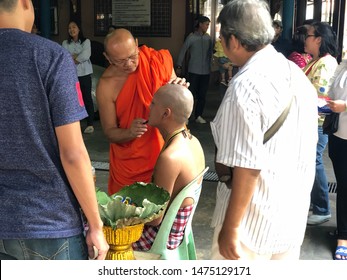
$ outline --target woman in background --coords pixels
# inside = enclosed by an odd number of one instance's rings
[[[312,213],[308,218],[308,225],[317,225],[328,221],[331,217],[329,199],[329,194],[328,183],[324,167],[323,158],[323,154],[328,141],[328,135],[323,134],[322,126],[324,119],[324,112],[320,110],[326,103],[328,92],[332,83],[335,71],[338,65],[336,59],[338,52],[336,36],[330,25],[324,22],[315,22],[305,25],[307,29],[305,39],[305,53],[312,54],[312,59],[303,70],[317,91],[318,116],[318,133],[319,137],[317,145],[316,156],[316,174],[312,191],[311,196]]]
[[[77,69],[77,73],[83,98],[84,104],[89,117],[86,118],[87,126],[83,132],[89,134],[94,132],[93,121],[94,123],[94,107],[92,98],[91,94],[92,82],[91,75],[93,72],[92,64],[90,60],[91,54],[91,44],[90,40],[84,37],[83,33],[79,24],[75,21],[70,21],[68,27],[68,39],[63,41],[62,46],[70,52],[71,54]]]
[[[305,43],[306,35],[307,30],[305,26],[299,26],[296,30],[294,36],[293,34],[292,45],[293,46],[292,53],[287,58],[297,64],[302,70],[312,58],[310,54],[305,53],[304,47]]]

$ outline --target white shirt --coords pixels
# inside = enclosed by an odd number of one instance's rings
[[[69,43],[68,44],[68,40],[64,40],[62,44],[62,46],[66,49],[73,55],[77,54],[78,55],[76,59],[76,60],[80,63],[76,64],[77,73],[78,77],[82,77],[93,73],[93,71],[92,64],[90,60],[91,54],[91,43],[89,39],[87,39],[82,43],[82,45],[80,41],[74,42],[73,40]]]
[[[316,91],[300,68],[275,50],[273,46],[269,45],[254,54],[240,70],[231,82],[214,120],[211,124],[212,133],[218,150],[216,161],[226,165],[261,170],[258,184],[248,208],[243,218],[241,241],[249,248],[259,254],[268,253],[279,253],[301,245],[304,237],[311,192],[315,171],[315,167],[317,135],[317,112]],[[214,217],[214,225],[223,221],[229,198],[225,185],[219,183],[216,206]],[[294,94],[294,99],[289,113],[284,123],[277,133],[263,146],[263,140],[264,134],[282,112]]]
[[[338,75],[333,83],[329,93],[329,98],[330,96],[332,100],[343,100],[347,103],[347,66],[344,65],[344,67]],[[339,118],[339,123],[337,132],[334,135],[345,140],[347,140],[347,112],[341,112]]]

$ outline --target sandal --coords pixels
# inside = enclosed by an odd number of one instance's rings
[[[337,246],[334,256],[334,260],[347,260],[347,247],[345,246]],[[337,256],[340,256],[340,258],[337,258]]]

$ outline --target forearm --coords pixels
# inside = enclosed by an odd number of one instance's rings
[[[89,226],[92,230],[95,229],[101,229],[103,224],[101,220],[99,212],[96,198],[96,194],[94,182],[91,170],[91,165],[87,150],[86,150],[84,146],[73,151],[67,152],[61,152],[61,158],[64,169],[70,184],[75,195],[88,221]]]
[[[233,169],[232,190],[229,203],[227,210],[223,227],[232,228],[237,228],[240,226],[241,222],[246,210],[249,205],[255,190],[257,184],[260,171],[255,170],[236,167]]]
[[[328,105],[333,112],[339,113],[343,112],[347,112],[347,102],[346,100],[342,100],[338,99],[340,100],[329,100],[327,101]]]
[[[185,55],[189,47],[189,36],[183,44],[178,56],[176,63],[177,66],[182,66],[184,58],[185,58]]]
[[[91,55],[91,45],[89,39],[87,39],[82,45],[82,50],[78,55],[76,59],[78,61],[81,63],[90,59]]]
[[[137,136],[132,133],[130,128],[126,129],[120,128],[110,128],[108,129],[104,129],[104,133],[110,143],[115,143],[119,144],[126,143],[135,139]]]

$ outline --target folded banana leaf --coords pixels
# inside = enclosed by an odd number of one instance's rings
[[[141,223],[146,223],[160,217],[164,212],[170,199],[170,194],[165,190],[152,183],[138,182],[123,188],[118,192],[110,196],[99,189],[96,190],[96,194],[101,218],[105,226],[110,226],[114,229],[120,228]]]

